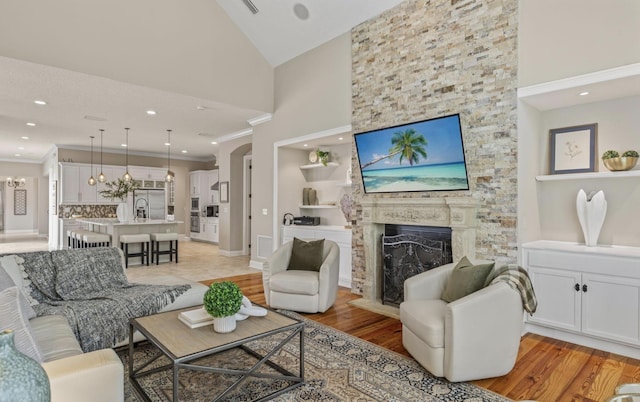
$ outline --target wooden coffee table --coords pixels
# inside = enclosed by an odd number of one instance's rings
[[[179,377],[180,369],[222,374],[236,375],[240,377],[219,394],[214,401],[220,400],[233,390],[248,377],[270,378],[276,380],[285,380],[291,382],[290,386],[260,398],[259,401],[267,400],[302,385],[304,381],[304,322],[278,313],[269,309],[265,317],[251,317],[242,321],[238,321],[236,330],[226,334],[215,333],[210,325],[192,329],[181,322],[178,318],[180,312],[195,309],[191,308],[167,312],[130,320],[129,352],[129,377],[134,390],[144,401],[151,401],[139,382],[138,378],[169,369],[173,370],[173,401],[178,402]],[[228,350],[233,348],[241,348],[258,359],[257,363],[246,370],[228,369],[221,367],[201,366],[195,360]],[[271,361],[271,357],[288,343],[299,337],[299,375],[293,373]],[[134,368],[133,356],[135,347],[133,339],[133,335],[136,330],[145,336],[159,351],[146,362],[136,362],[138,367]],[[272,336],[284,332],[288,332],[285,338],[266,354],[262,355],[247,347],[246,343],[259,339]],[[172,362],[164,366],[145,370],[147,366],[163,355]],[[279,373],[265,373],[257,371],[265,363]]]

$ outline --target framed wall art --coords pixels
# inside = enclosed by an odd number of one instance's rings
[[[226,181],[220,183],[219,190],[220,194],[219,195],[220,199],[220,203],[228,203],[229,201],[229,183],[230,182]]]
[[[27,189],[14,189],[14,215],[27,215]]]
[[[583,173],[596,171],[597,167],[596,159],[597,131],[597,123],[560,128],[550,130],[550,174]]]

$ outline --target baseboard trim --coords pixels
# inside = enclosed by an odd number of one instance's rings
[[[243,251],[242,250],[238,250],[232,251],[219,249],[218,251],[219,255],[230,257],[236,257],[245,255]]]
[[[254,260],[250,260],[249,265],[252,269],[253,268],[260,270],[263,270],[263,262]]]

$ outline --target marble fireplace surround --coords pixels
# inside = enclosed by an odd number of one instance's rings
[[[472,259],[475,258],[475,248],[477,220],[478,201],[468,197],[448,197],[444,198],[387,198],[365,199],[361,201],[362,211],[363,239],[365,258],[365,280],[363,288],[363,297],[352,302],[356,306],[398,318],[398,308],[382,304],[381,300],[382,288],[382,245],[380,240],[383,233],[385,224],[393,224],[450,227],[452,231],[452,246],[453,260],[457,261],[465,255]]]

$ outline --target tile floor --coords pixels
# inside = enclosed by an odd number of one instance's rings
[[[213,244],[191,241],[179,241],[179,263],[163,263],[159,265],[139,266],[132,265],[136,259],[130,260],[130,265],[127,271],[127,275],[131,281],[135,282],[145,277],[161,274],[170,274],[192,280],[199,281],[237,275],[260,272],[259,270],[249,267],[249,256],[231,257],[219,256],[218,251],[218,246]],[[47,238],[34,235],[12,235],[0,234],[0,255],[15,252],[44,251],[48,250]]]

